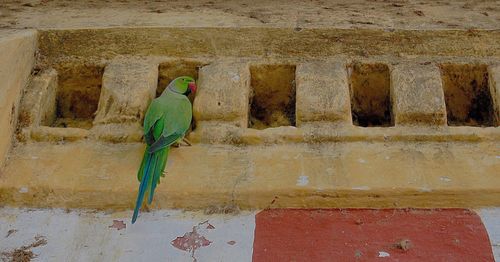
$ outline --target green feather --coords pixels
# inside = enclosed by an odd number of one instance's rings
[[[153,100],[146,113],[144,121],[144,127],[145,139],[147,144],[141,165],[138,171],[137,177],[140,182],[139,190],[132,220],[132,224],[136,221],[140,207],[147,192],[149,192],[148,203],[152,202],[156,187],[159,183],[166,165],[169,153],[170,145],[181,139],[190,127],[192,116],[192,108],[189,99],[178,91],[181,90],[187,90],[187,85],[189,78],[180,77],[170,83],[161,96]]]

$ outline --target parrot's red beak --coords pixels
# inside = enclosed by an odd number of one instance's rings
[[[196,91],[197,89],[196,83],[195,85],[195,82],[190,82],[189,84],[188,82],[188,87],[190,90],[193,95]]]

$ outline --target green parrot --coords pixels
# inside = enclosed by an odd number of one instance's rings
[[[169,151],[171,145],[183,139],[184,136],[190,126],[192,118],[192,108],[191,103],[187,96],[191,93],[196,93],[196,87],[195,80],[191,77],[183,76],[175,79],[166,87],[161,96],[153,100],[149,106],[144,119],[144,135],[146,143],[146,148],[141,165],[138,171],[138,179],[140,183],[137,200],[132,219],[132,225],[137,220],[139,209],[142,205],[145,194],[149,191],[148,205],[152,202],[155,189],[165,168]]]

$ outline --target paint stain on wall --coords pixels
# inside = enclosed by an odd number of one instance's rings
[[[297,180],[297,184],[295,185],[300,186],[306,186],[309,182],[309,177],[307,176],[300,176]]]
[[[171,242],[171,245],[181,250],[186,251],[191,253],[191,257],[193,258],[193,262],[196,262],[197,260],[195,257],[195,252],[198,248],[208,246],[213,242],[207,239],[202,235],[198,233],[198,228],[208,222],[207,229],[215,228],[207,221],[199,224],[193,227],[192,231],[185,233],[182,237],[180,236],[175,239]]]

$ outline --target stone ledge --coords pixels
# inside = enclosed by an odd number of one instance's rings
[[[38,126],[40,127],[35,127],[31,129],[31,138],[35,141],[43,142],[50,141],[54,142],[73,141],[81,140],[87,138],[89,135],[89,131],[85,129],[75,128],[60,128],[56,127]]]
[[[269,128],[261,130],[234,127],[223,122],[213,121],[203,121],[198,124],[196,129],[187,136],[193,142],[208,144],[224,144],[247,145],[299,143],[344,142],[353,142],[357,141],[376,142],[418,141],[441,142],[452,141],[461,142],[500,141],[500,127],[495,127],[477,128],[479,127],[415,126],[379,127],[373,127],[367,128],[354,126],[347,124],[338,124],[326,122],[309,122],[299,128],[287,126],[285,127]]]
[[[191,61],[190,70],[195,70],[195,64],[209,64],[202,67],[199,73],[199,91],[194,102],[193,108],[196,130],[188,136],[195,142],[214,144],[226,143],[233,144],[253,144],[355,141],[445,141],[469,141],[498,140],[500,129],[496,127],[447,127],[445,106],[438,68],[432,64],[422,64],[407,61],[397,65],[391,65],[393,119],[396,123],[395,127],[378,127],[362,128],[352,124],[349,99],[348,74],[347,62],[339,58],[336,62],[329,60],[324,61],[308,60],[290,64],[297,67],[294,74],[297,87],[295,109],[297,127],[287,126],[259,130],[248,128],[250,105],[252,90],[250,68],[252,63],[244,59],[223,59],[212,62]],[[157,66],[162,57],[137,58],[121,57],[104,66],[104,82],[95,119],[89,118],[84,123],[88,122],[91,136],[85,128],[77,132],[73,129],[66,135],[64,129],[51,131],[46,127],[33,139],[37,141],[54,141],[65,140],[65,136],[73,140],[89,138],[110,142],[140,142],[142,138],[140,126],[147,103],[154,96],[158,75]],[[40,111],[53,111],[46,101],[53,101],[55,83],[57,79],[57,73],[50,70],[36,77],[24,100],[26,115],[34,114],[27,118],[30,125],[35,127],[40,125]],[[497,66],[489,66],[491,77],[490,85],[493,103],[498,104]],[[23,130],[19,137],[28,137],[29,130]],[[128,98],[124,94],[129,94],[131,90],[136,93]],[[33,92],[37,99],[28,99]],[[274,112],[270,112],[268,117],[274,117]],[[271,65],[270,61],[266,63],[260,62],[265,65]],[[143,88],[136,88],[143,83]],[[41,94],[37,89],[43,89]],[[74,135],[78,133],[86,135]]]
[[[160,208],[182,208],[201,209],[213,206],[235,205],[245,209],[273,207],[472,207],[494,205],[500,205],[500,182],[497,177],[500,166],[498,151],[499,142],[465,143],[428,142],[424,144],[407,142],[379,143],[356,142],[340,143],[241,147],[229,146],[197,146],[176,148],[171,151],[167,173],[158,187],[153,206]],[[143,144],[104,144],[85,141],[58,145],[41,143],[17,146],[0,178],[0,199],[4,205],[110,209],[127,209],[134,206],[138,185],[136,174],[144,148]]]
[[[170,27],[138,27],[134,28],[109,28],[54,30],[39,30],[40,51],[51,61],[64,60],[68,57],[89,57],[110,59],[117,55],[148,55],[184,57],[256,57],[276,58],[291,57],[323,58],[338,55],[364,56],[387,55],[429,56],[500,57],[500,51],[497,47],[500,35],[497,30],[476,30],[473,34],[465,30],[396,30],[366,29],[307,28],[297,31],[293,28],[258,28],[254,27],[242,28]]]

